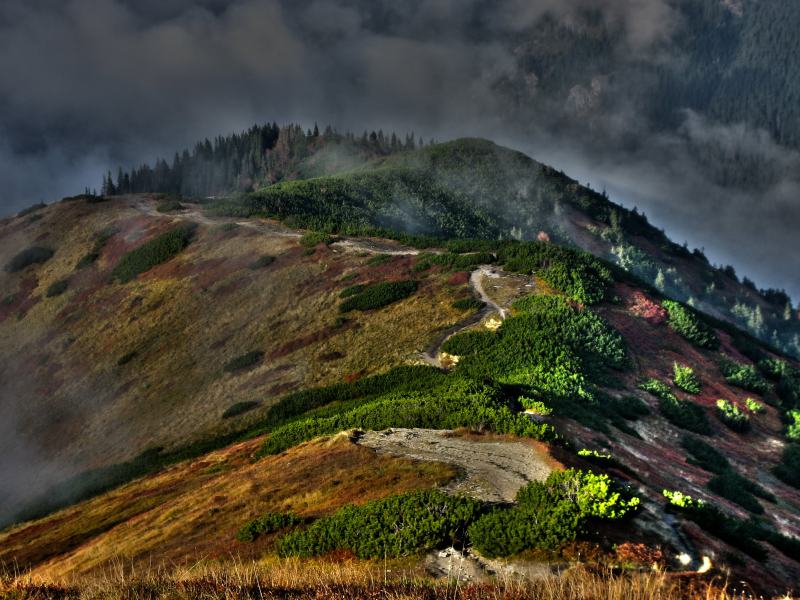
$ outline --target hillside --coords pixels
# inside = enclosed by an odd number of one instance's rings
[[[767,306],[769,300],[666,239],[639,216],[518,153],[477,139],[372,157],[335,174],[283,181],[239,197],[198,203],[155,194],[77,197],[6,220],[0,226],[3,306],[0,315],[3,442],[1,471],[11,475],[24,463],[36,476],[17,480],[1,509],[7,527],[0,535],[0,561],[28,573],[24,578],[5,577],[0,584],[37,596],[34,583],[80,585],[120,561],[139,573],[153,565],[235,570],[242,559],[276,582],[291,568],[326,571],[324,582],[367,581],[381,559],[383,579],[448,574],[447,560],[456,560],[474,582],[526,572],[536,586],[545,573],[566,586],[577,563],[619,567],[622,580],[645,586],[653,562],[672,571],[690,571],[687,584],[703,586],[718,575],[740,578],[767,595],[785,592],[800,580],[800,494],[798,472],[800,364],[732,326],[726,300]],[[634,253],[634,249],[673,274],[662,292],[642,281],[641,261],[625,262]],[[664,576],[664,598],[689,594],[689,589]],[[717,320],[669,298],[695,298],[693,304],[727,320]],[[344,557],[350,570],[338,580],[327,569]],[[710,276],[719,286],[700,298]],[[184,572],[181,581],[209,584]]]

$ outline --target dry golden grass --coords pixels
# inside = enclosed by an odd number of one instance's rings
[[[353,561],[278,559],[264,562],[246,562],[232,561],[225,564],[204,564],[185,569],[152,569],[141,571],[125,567],[121,562],[91,577],[56,581],[7,573],[0,581],[0,595],[17,600],[73,599],[88,600],[187,600],[199,598],[224,600],[290,598],[298,600],[392,599],[417,600],[476,600],[480,599],[515,600],[531,599],[542,600],[747,600],[761,598],[748,590],[737,589],[720,580],[677,577],[661,571],[626,572],[580,567],[571,568],[554,575],[530,581],[508,577],[472,583],[447,580],[433,581],[402,565]]]
[[[254,543],[235,542],[235,532],[246,522],[269,511],[293,511],[304,516],[318,516],[330,513],[347,503],[361,503],[391,494],[432,487],[448,482],[456,473],[445,464],[416,462],[378,455],[351,442],[344,434],[308,443],[282,454],[252,462],[250,457],[263,440],[257,439],[206,455],[202,459],[185,462],[40,520],[0,534],[0,563],[17,565],[34,575],[51,579],[104,569],[109,563],[121,559],[133,565],[193,563],[200,559],[218,559],[233,555],[251,559],[263,554],[272,540],[267,538]]]

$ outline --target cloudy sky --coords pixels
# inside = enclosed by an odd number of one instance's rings
[[[762,286],[782,287],[800,297],[800,258],[792,247],[800,220],[797,152],[777,146],[767,133],[745,123],[720,123],[676,105],[679,124],[670,131],[652,131],[630,94],[609,95],[614,101],[595,107],[596,97],[611,88],[634,89],[625,74],[606,69],[573,88],[567,96],[540,101],[536,75],[519,59],[527,28],[545,16],[569,24],[578,9],[595,9],[614,36],[615,52],[655,66],[681,57],[670,43],[685,24],[667,0],[199,0],[1,0],[0,19],[0,212],[8,214],[40,200],[51,201],[98,184],[104,170],[153,160],[204,137],[235,131],[263,121],[332,124],[341,130],[390,129],[443,139],[478,134],[515,147],[598,188],[605,187],[616,202],[642,208],[677,241],[704,248],[713,262],[731,263]],[[697,150],[710,144],[734,153],[753,153],[776,168],[776,176],[758,190],[725,187],[716,182]],[[553,126],[553,113],[542,105],[570,111],[573,127]]]

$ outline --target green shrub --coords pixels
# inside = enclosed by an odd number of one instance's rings
[[[719,341],[716,335],[712,329],[702,321],[701,317],[692,309],[672,300],[664,300],[661,305],[667,310],[668,316],[668,322],[671,328],[694,345],[702,348],[715,349],[719,347]]]
[[[340,292],[339,297],[343,299],[358,295],[367,287],[363,284],[356,284],[347,287]]]
[[[482,301],[472,297],[464,298],[457,300],[452,303],[452,307],[458,310],[478,310],[482,309],[485,305]]]
[[[611,272],[603,263],[590,254],[577,250],[570,249],[547,243],[537,242],[503,244],[498,253],[498,260],[507,271],[529,273],[533,272],[551,286],[565,293],[572,299],[583,304],[595,304],[605,299],[607,290],[613,279]]]
[[[172,212],[185,209],[179,198],[175,196],[169,196],[169,197],[162,199],[157,206],[156,210],[159,212],[164,213]]]
[[[727,458],[713,447],[699,439],[692,436],[683,436],[681,443],[682,447],[689,452],[690,456],[688,462],[704,469],[712,473],[719,474],[725,472],[731,468]]]
[[[117,280],[122,283],[130,281],[155,266],[169,260],[183,250],[191,243],[197,226],[193,223],[187,223],[178,226],[154,238],[124,255],[114,268],[111,274],[111,280]]]
[[[334,238],[328,233],[315,231],[311,231],[303,235],[300,239],[300,244],[309,249],[315,249],[319,244],[329,245],[334,242]]]
[[[249,264],[249,269],[253,270],[257,270],[266,267],[270,265],[275,261],[275,257],[268,255],[262,255],[257,259]]]
[[[625,419],[630,420],[636,420],[641,417],[649,415],[650,411],[647,405],[641,399],[631,395],[627,395],[619,398],[612,397],[608,402],[613,408],[615,412]]]
[[[393,496],[369,502],[361,506],[345,506],[330,517],[320,519],[304,530],[290,533],[279,540],[277,547],[279,556],[298,556],[305,557],[319,555],[338,549],[351,550],[358,558],[392,558],[416,554],[463,540],[467,526],[476,518],[481,509],[481,502],[470,498],[451,496],[437,490],[429,490]]]
[[[127,353],[118,359],[117,364],[118,366],[122,366],[128,363],[138,356],[138,352],[134,350]]]
[[[54,251],[50,248],[38,246],[33,246],[21,251],[12,258],[5,266],[5,270],[10,273],[15,273],[20,271],[31,265],[43,263],[47,261],[54,255]]]
[[[718,399],[716,403],[717,411],[717,415],[722,422],[731,429],[738,432],[745,432],[749,430],[750,426],[749,416],[740,409],[734,404],[724,399]]]
[[[368,396],[348,410],[339,407],[330,415],[321,415],[288,423],[274,430],[259,451],[259,455],[276,454],[313,438],[355,428],[378,431],[391,427],[406,428],[455,429],[462,427],[475,428],[487,428],[493,431],[544,440],[553,440],[557,437],[552,426],[532,421],[527,417],[512,410],[497,389],[484,384],[455,377],[444,377],[439,384],[422,388],[417,391],[391,391],[375,397]]]
[[[648,379],[639,385],[640,389],[644,390],[659,398],[659,409],[662,415],[673,424],[686,430],[705,435],[711,434],[711,428],[705,413],[703,409],[690,401],[677,398],[666,383],[653,379]]]
[[[266,514],[247,523],[239,529],[236,535],[236,539],[241,542],[251,542],[261,535],[264,535],[292,527],[296,526],[302,523],[302,519],[293,513],[276,513],[272,512]]]
[[[519,490],[517,497],[518,506],[513,508],[497,509],[479,518],[469,529],[469,536],[476,549],[485,557],[509,556],[531,548],[554,549],[572,540],[585,531],[586,525],[593,520],[620,519],[639,507],[639,498],[631,497],[606,475],[570,469],[551,473],[545,482],[532,482]]]
[[[745,404],[747,409],[756,414],[760,414],[764,413],[766,409],[763,404],[750,397],[745,399]]]
[[[789,485],[800,489],[800,444],[792,443],[786,446],[782,454],[781,462],[771,470],[780,479]]]
[[[66,292],[69,286],[69,279],[62,279],[54,282],[47,288],[46,293],[46,297],[50,298],[58,296]]]
[[[665,489],[664,493],[668,500],[667,510],[679,513],[698,524],[703,529],[734,547],[739,549],[757,560],[764,560],[767,555],[766,549],[753,538],[759,534],[751,522],[728,516],[714,506],[701,501],[696,501],[678,492],[669,492]]]
[[[264,356],[264,352],[259,350],[255,350],[234,358],[225,364],[223,368],[225,372],[231,373],[250,368],[260,363]]]
[[[728,357],[724,356],[719,360],[720,368],[728,383],[752,392],[763,394],[770,390],[770,385],[760,375],[755,366],[751,365],[737,363],[731,360]]]
[[[490,331],[481,331],[477,330],[460,333],[452,336],[445,341],[441,348],[442,351],[452,355],[461,357],[474,355],[485,351],[498,341],[498,336]]]
[[[796,442],[800,442],[800,410],[793,409],[786,412],[786,437],[791,441]]]
[[[727,470],[715,476],[708,482],[708,488],[716,494],[733,502],[755,514],[763,514],[764,510],[762,506],[748,489],[742,485],[746,480],[738,474],[731,470]]]
[[[75,268],[79,270],[86,268],[90,266],[95,262],[96,262],[100,255],[99,252],[92,251],[83,256],[76,264]]]
[[[76,269],[83,269],[92,265],[99,257],[102,250],[110,238],[119,233],[119,228],[113,225],[110,225],[97,232],[95,235],[95,242],[92,250],[81,258],[76,265]]]
[[[365,311],[381,308],[411,296],[418,288],[417,282],[412,280],[393,282],[382,282],[364,286],[356,293],[348,297],[339,307],[340,312],[349,312],[354,310]]]
[[[414,271],[422,271],[430,269],[433,265],[440,266],[446,271],[464,271],[471,270],[478,266],[495,262],[495,256],[488,252],[477,252],[479,253],[461,254],[452,253],[440,254],[427,253],[420,255],[414,266]]]
[[[222,414],[222,419],[228,419],[245,413],[257,408],[261,403],[257,401],[240,401],[242,402],[237,402],[228,407]]]
[[[695,394],[699,394],[701,390],[701,385],[699,380],[692,369],[688,366],[675,362],[673,366],[674,372],[674,384],[680,389],[688,393]]]

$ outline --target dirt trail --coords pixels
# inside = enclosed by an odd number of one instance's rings
[[[466,494],[486,501],[497,502],[513,502],[518,490],[532,480],[544,480],[552,470],[548,457],[529,444],[501,439],[478,440],[455,436],[449,431],[422,429],[390,429],[382,432],[365,432],[356,440],[360,445],[374,449],[378,452],[424,461],[443,462],[458,467],[464,476],[444,487],[449,492]]]
[[[440,368],[442,364],[439,356],[441,348],[447,339],[481,321],[493,312],[497,313],[503,321],[508,315],[508,311],[496,303],[486,292],[483,286],[483,277],[499,278],[500,274],[492,267],[487,265],[481,265],[471,273],[469,281],[471,287],[484,303],[483,308],[476,313],[444,331],[436,338],[428,349],[422,353],[422,358],[428,364]]]

